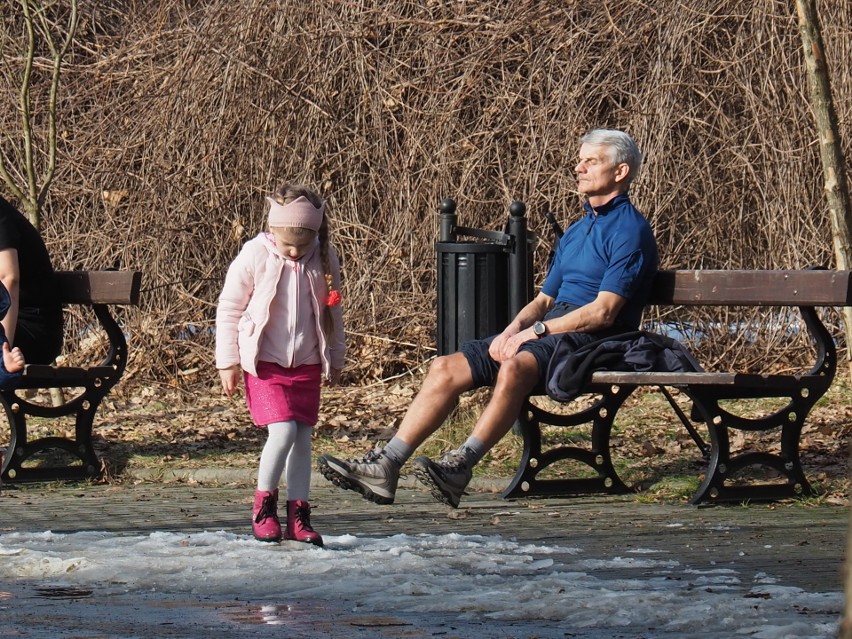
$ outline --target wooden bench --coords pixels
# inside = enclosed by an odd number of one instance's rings
[[[751,374],[732,372],[673,373],[597,371],[583,390],[593,396],[589,407],[564,415],[539,407],[529,397],[519,419],[524,447],[519,469],[503,494],[504,498],[600,493],[624,493],[630,490],[619,477],[613,465],[610,448],[610,435],[618,410],[635,389],[643,385],[660,388],[707,460],[705,477],[690,503],[764,501],[814,494],[800,464],[800,435],[810,410],[831,386],[837,367],[835,342],[816,312],[816,307],[852,306],[852,279],[849,271],[813,270],[746,271],[742,270],[662,270],[656,277],[650,303],[657,306],[724,307],[733,306],[798,307],[816,349],[816,360],[810,370],[797,374]],[[731,430],[764,431],[779,430],[780,452],[731,452]],[[589,448],[559,445],[543,451],[542,426],[592,426]],[[725,400],[779,398],[787,403],[769,413],[751,418],[733,414],[723,405]],[[746,468],[758,466],[773,469],[781,479],[739,485],[730,479]],[[544,470],[563,460],[572,460],[591,470],[576,477],[541,477]],[[691,400],[692,408],[688,417],[666,388],[676,388]],[[706,444],[692,422],[705,423],[710,442]]]
[[[0,391],[0,398],[11,427],[10,444],[4,455],[0,478],[5,481],[37,481],[63,479],[94,478],[100,476],[102,468],[93,446],[92,429],[95,414],[102,400],[123,375],[127,361],[127,342],[122,330],[109,310],[109,305],[137,305],[139,300],[142,273],[132,271],[68,271],[56,273],[63,305],[82,305],[91,307],[110,343],[104,360],[90,366],[27,365],[18,388],[14,390]],[[53,418],[73,415],[74,421],[74,437],[50,437],[28,440],[27,417]],[[64,388],[71,394],[77,389],[83,390],[58,406],[46,403],[37,403],[29,400],[26,390]],[[72,458],[70,463],[59,465],[24,465],[32,457],[52,450],[61,451],[63,459]]]

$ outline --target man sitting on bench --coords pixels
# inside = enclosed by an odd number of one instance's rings
[[[565,231],[540,293],[524,307],[500,335],[464,343],[458,352],[435,359],[421,389],[405,414],[397,433],[384,448],[376,447],[360,459],[342,460],[326,454],[317,459],[320,472],[335,485],[361,493],[367,499],[380,504],[393,504],[401,468],[423,441],[443,424],[463,392],[483,385],[495,388],[470,437],[460,448],[445,453],[438,462],[421,455],[413,461],[413,471],[439,501],[456,508],[472,476],[472,468],[509,431],[519,415],[526,396],[543,386],[550,358],[559,340],[569,340],[575,349],[603,337],[637,329],[658,264],[657,246],[649,223],[630,203],[627,191],[643,160],[634,140],[622,131],[597,129],[582,137],[576,172],[579,192],[586,197],[584,216]]]

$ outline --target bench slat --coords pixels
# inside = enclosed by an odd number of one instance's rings
[[[793,389],[801,387],[801,378],[794,375],[747,374],[743,373],[661,372],[635,372],[599,371],[592,374],[591,383],[608,384],[678,386],[728,386],[742,388],[774,389],[778,390]]]
[[[40,379],[47,380],[70,380],[77,379],[84,380],[99,377],[105,377],[114,373],[114,369],[108,366],[76,367],[68,367],[34,364],[30,364],[25,367],[23,375],[28,380]]]
[[[852,306],[852,271],[822,270],[664,270],[657,273],[649,304],[771,306]]]
[[[128,304],[135,305],[139,303],[142,273],[137,271],[57,271],[56,276],[62,302],[66,304]]]
[[[737,373],[695,373],[673,372],[645,372],[599,371],[592,374],[591,383],[613,384],[662,385],[669,386],[691,384],[715,384],[730,385],[736,383]]]

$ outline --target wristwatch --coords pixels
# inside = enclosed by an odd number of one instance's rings
[[[536,337],[541,338],[547,334],[547,328],[545,324],[540,321],[536,321],[533,325],[533,330]]]

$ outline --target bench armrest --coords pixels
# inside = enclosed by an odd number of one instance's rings
[[[57,271],[55,275],[62,304],[119,304],[138,305],[140,296],[142,272],[136,271]]]

